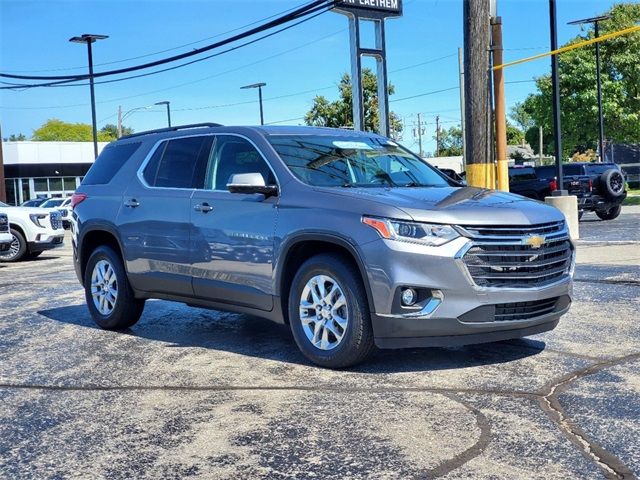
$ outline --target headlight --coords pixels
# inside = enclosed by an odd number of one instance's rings
[[[407,222],[381,218],[363,217],[362,222],[374,228],[383,238],[432,246],[437,246],[442,245],[458,237],[459,235],[454,228],[448,225]]]
[[[32,222],[39,227],[43,228],[47,228],[40,221],[46,218],[48,214],[30,214],[29,216]]]

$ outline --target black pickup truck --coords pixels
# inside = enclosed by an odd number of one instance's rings
[[[627,195],[625,188],[625,178],[619,166],[614,163],[575,163],[563,164],[563,185],[570,195],[576,195],[578,199],[579,217],[586,211],[592,211],[603,220],[611,220],[617,217],[621,211],[621,205]]]
[[[548,178],[539,176],[534,168],[530,166],[516,166],[508,168],[509,178],[509,191],[533,199],[544,201],[545,197],[550,196],[552,191],[557,188],[555,177]]]

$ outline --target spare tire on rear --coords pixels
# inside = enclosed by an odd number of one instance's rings
[[[603,187],[605,195],[612,199],[616,199],[623,195],[624,191],[624,185],[625,181],[623,175],[619,170],[615,169],[609,169],[602,173],[600,177],[600,182]]]

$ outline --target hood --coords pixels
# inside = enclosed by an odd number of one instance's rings
[[[564,220],[563,214],[557,209],[544,203],[506,192],[470,187],[445,187],[441,188],[351,188],[332,192],[340,195],[353,196],[395,207],[403,211],[415,221],[464,225],[530,225]]]

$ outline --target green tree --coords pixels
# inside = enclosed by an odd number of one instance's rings
[[[101,128],[99,132],[109,136],[114,140],[117,139],[117,131],[118,133],[117,125],[113,124],[106,124]],[[134,131],[132,127],[127,127],[123,125],[122,128],[122,134],[123,136],[132,134]]]
[[[24,134],[20,133],[18,134],[12,134],[7,138],[3,139],[6,141],[13,141],[11,142],[18,141],[23,141],[27,140],[27,138]]]
[[[34,130],[32,139],[38,141],[86,141],[88,142],[93,140],[91,125],[82,123],[70,123],[57,119],[50,119],[38,129]],[[98,132],[98,141],[111,141],[115,139],[109,132]]]
[[[458,126],[453,126],[448,129],[441,129],[439,136],[439,147],[437,156],[443,157],[450,156],[461,156],[463,153],[463,148],[462,129]],[[432,139],[437,140],[436,135]]]
[[[615,142],[640,143],[640,33],[636,32],[601,42],[601,74],[602,82],[605,137]],[[598,139],[598,119],[594,46],[586,46],[559,55],[560,93],[563,148],[563,158],[568,158],[574,153],[596,148]],[[521,106],[522,110],[530,116],[536,126],[543,126],[546,148],[551,151],[554,147],[552,132],[552,92],[550,75],[546,75],[536,79],[537,92],[528,96]],[[640,3],[622,3],[613,6],[608,13],[613,17],[601,23],[601,35],[632,26],[640,20]],[[525,139],[537,150],[538,128],[528,128]],[[594,31],[591,25],[581,34],[567,43],[572,44],[594,37]]]
[[[317,95],[313,101],[313,105],[304,118],[306,125],[340,128],[353,128],[352,111],[352,95],[350,75],[344,73],[338,86],[340,98],[335,101],[331,102],[321,95]],[[374,73],[369,69],[363,69],[363,91],[365,119],[365,131],[377,131],[379,122],[378,113],[377,81]],[[399,138],[402,131],[402,123],[396,113],[390,112],[390,129],[392,138]],[[388,84],[388,95],[393,95],[395,91],[394,85]]]
[[[506,129],[507,137],[507,145],[520,145],[525,138],[524,132],[515,126],[507,122],[507,131]]]
[[[509,116],[513,122],[515,122],[517,126],[521,131],[526,132],[529,128],[533,127],[535,123],[531,115],[527,112],[523,103],[521,102],[516,102],[510,109]]]

